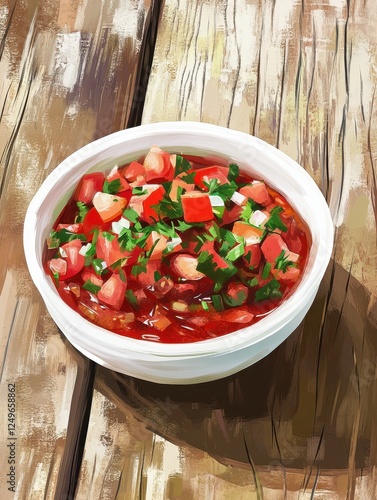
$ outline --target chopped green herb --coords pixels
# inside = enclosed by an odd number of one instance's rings
[[[90,281],[90,279],[89,278],[82,286],[82,288],[89,291],[94,294],[97,294],[98,292],[101,288],[100,286],[96,285]]]
[[[87,240],[86,235],[79,233],[73,233],[69,231],[65,228],[58,231],[52,230],[47,240],[48,248],[51,249],[57,248],[61,245],[75,239],[78,239],[84,242],[88,241]]]
[[[126,264],[127,260],[127,258],[121,258],[111,264],[110,267],[112,270],[116,270]]]
[[[226,259],[232,262],[236,261],[239,258],[244,255],[245,246],[244,242],[240,242],[230,250],[229,251],[226,256]]]
[[[132,189],[132,195],[135,195],[140,196],[146,194],[148,194],[148,191],[146,190],[141,186],[137,186]]]
[[[77,201],[78,214],[76,216],[75,221],[76,223],[80,223],[83,222],[84,219],[89,210],[88,206],[84,203],[80,201]]]
[[[259,280],[255,277],[253,279],[249,280],[246,281],[247,285],[250,287],[254,287],[258,285],[259,284]]]
[[[267,279],[270,273],[272,265],[268,262],[267,261],[263,269],[262,274],[262,279]]]
[[[239,176],[239,168],[237,164],[230,164],[229,167],[228,180],[231,181],[236,181]]]
[[[121,180],[119,179],[115,179],[112,181],[105,180],[103,186],[103,192],[109,194],[116,194],[120,191],[121,185]]]
[[[138,302],[137,298],[134,293],[133,290],[129,289],[127,289],[126,292],[126,297],[131,306],[136,307],[138,306]]]
[[[215,282],[215,292],[219,291],[224,283],[232,277],[237,272],[237,268],[230,262],[226,262],[228,267],[224,268],[220,268],[213,260],[214,256],[207,251],[199,253],[198,261],[197,270],[201,272],[211,279]]]
[[[296,267],[296,265],[294,262],[290,261],[286,255],[286,251],[283,249],[275,261],[275,269],[279,269],[280,270],[284,273],[291,267]]]
[[[186,175],[182,175],[181,178],[182,180],[188,184],[193,184],[195,179],[196,172],[192,172]]]
[[[129,221],[135,224],[139,220],[139,216],[137,212],[133,209],[131,207],[127,207],[124,211],[123,213],[123,217],[127,219]]]
[[[155,271],[154,274],[154,279],[156,282],[160,280],[162,277],[162,275],[158,272],[160,271]]]
[[[276,206],[271,210],[269,219],[265,222],[265,228],[266,230],[271,232],[275,230],[275,229],[279,229],[286,233],[287,229],[287,228],[280,218],[280,214],[282,213],[284,209],[280,206]]]
[[[175,177],[183,173],[187,172],[192,169],[191,165],[188,160],[187,160],[183,157],[179,155],[176,155],[175,170]]]
[[[212,298],[212,302],[214,307],[217,311],[221,311],[224,310],[224,306],[223,301],[221,295],[217,294],[213,294],[211,298]]]
[[[268,299],[275,299],[279,298],[283,295],[280,291],[280,283],[275,279],[274,279],[269,282],[256,291],[255,295],[255,299],[256,301],[260,301]]]
[[[106,267],[106,262],[99,258],[95,258],[97,259],[93,259],[91,263],[93,268],[95,272],[98,276],[101,276],[104,271]]]
[[[181,203],[178,201],[173,201],[167,193],[164,193],[163,199],[157,204],[152,206],[161,217],[167,217],[171,219],[174,219],[183,217],[183,209]],[[178,199],[180,196],[181,191],[182,193],[182,188],[178,187]]]
[[[136,246],[139,242],[139,239],[135,238],[130,228],[123,228],[120,233],[118,237],[118,241],[120,245],[121,250],[123,251],[132,252]]]
[[[208,311],[209,311],[209,307],[207,302],[203,300],[199,301],[201,302],[201,307],[202,305],[203,310]]]
[[[229,200],[237,189],[238,188],[237,184],[233,181],[229,183],[224,184],[220,184],[217,179],[212,178],[208,183],[204,182],[204,185],[208,186],[209,194],[215,196],[215,195],[220,196],[223,200],[225,202]]]

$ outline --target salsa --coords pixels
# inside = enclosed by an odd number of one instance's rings
[[[304,222],[282,195],[269,187],[264,181],[241,172],[236,164],[221,165],[202,157],[171,154],[154,145],[145,157],[121,166],[115,165],[109,173],[95,172],[84,175],[47,238],[45,269],[52,278],[62,299],[88,320],[118,334],[138,339],[167,343],[194,342],[224,335],[256,323],[280,305],[294,290],[303,273],[310,246],[310,234]]]

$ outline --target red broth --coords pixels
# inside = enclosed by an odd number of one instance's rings
[[[201,157],[172,155],[154,146],[145,157],[120,167],[115,166],[109,174],[94,173],[84,176],[71,199],[57,220],[48,239],[44,262],[46,271],[52,278],[62,299],[71,307],[90,321],[117,334],[137,339],[166,343],[196,342],[228,334],[260,321],[290,296],[299,282],[306,264],[310,247],[310,233],[306,225],[283,196],[264,183],[238,171],[237,165],[221,166]]]

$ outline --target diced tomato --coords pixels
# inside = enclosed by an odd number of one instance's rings
[[[55,259],[51,259],[48,263],[49,267],[53,273],[58,273],[59,277],[65,275],[67,271],[67,261],[61,258],[53,258]]]
[[[148,251],[152,250],[152,252],[149,256],[150,260],[158,259],[162,259],[163,251],[166,249],[167,245],[168,238],[160,234],[156,231],[152,231],[146,241],[145,248]]]
[[[163,178],[167,176],[173,168],[170,161],[170,154],[164,151],[157,146],[153,146],[148,153],[144,161],[143,165],[146,171],[146,177],[147,181],[158,178]]]
[[[271,198],[269,194],[266,186],[264,182],[258,181],[253,181],[252,184],[249,184],[243,187],[239,190],[240,193],[256,202],[256,203],[267,206],[271,202]]]
[[[282,237],[292,252],[299,253],[302,251],[303,241],[302,242],[303,237],[303,233],[298,227],[296,222],[292,219],[288,220],[284,220],[282,219],[288,229],[286,233],[282,233]]]
[[[161,268],[161,261],[159,260],[149,260],[146,264],[146,271],[141,273],[134,279],[146,287],[154,285],[156,281],[155,276],[156,271],[160,272]]]
[[[59,278],[66,280],[77,274],[81,271],[84,266],[85,261],[85,257],[79,253],[79,252],[82,247],[82,242],[78,239],[74,239],[65,244],[61,246],[62,253],[66,255],[65,259],[67,263],[67,269],[65,274]]]
[[[83,176],[75,192],[74,197],[75,201],[80,201],[86,204],[91,203],[95,193],[102,190],[105,178],[104,174],[101,172],[93,172],[95,173],[90,173]]]
[[[210,184],[209,183],[211,179],[215,179],[221,184],[226,184],[230,182],[227,177],[229,173],[229,167],[215,166],[208,167],[202,168],[196,171],[195,172],[195,177],[194,182],[200,189],[208,191],[208,187],[204,183]]]
[[[247,287],[241,283],[237,282],[230,282],[227,287],[226,291],[223,295],[224,301],[229,307],[239,306],[243,305],[246,301],[248,297],[249,292]]]
[[[246,245],[256,244],[260,241],[263,234],[263,230],[255,227],[245,222],[240,221],[236,221],[233,226],[232,232],[236,235],[244,238],[246,242]]]
[[[146,184],[146,177],[145,177],[141,175],[137,176],[136,180],[130,183],[131,188],[140,187]]]
[[[96,209],[104,222],[111,221],[120,216],[127,204],[127,200],[124,198],[116,195],[104,193],[97,192],[93,198],[93,204]]]
[[[103,284],[97,295],[100,301],[116,310],[120,310],[125,298],[125,294],[127,287],[127,283],[117,274],[112,274],[108,280]]]
[[[171,323],[171,321],[164,315],[160,313],[156,313],[158,314],[142,316],[138,318],[139,321],[160,331],[162,331],[166,329]]]
[[[226,209],[223,215],[221,225],[226,225],[234,222],[239,219],[241,214],[243,210],[243,207],[236,205],[235,205],[230,209]]]
[[[110,172],[106,179],[108,182],[112,182],[118,180],[119,180],[120,186],[119,191],[117,192],[121,192],[130,190],[130,188],[129,184],[125,178],[123,176],[118,166],[114,166],[114,167]]]
[[[108,231],[111,227],[111,221],[105,223],[102,219],[96,208],[92,207],[88,212],[85,217],[83,223],[83,231],[89,241],[91,241],[93,237],[93,231],[96,229],[100,229],[104,231]]]
[[[274,262],[284,249],[285,253],[285,256],[289,261],[296,262],[300,256],[290,251],[288,247],[282,238],[279,234],[271,234],[266,237],[261,246],[262,252],[265,258],[269,262]]]
[[[65,229],[70,232],[76,234],[83,233],[83,224],[81,223],[75,223],[73,224],[58,224],[56,231],[61,231],[59,230]]]
[[[141,251],[141,250],[137,245],[132,252],[127,252],[122,250],[116,236],[115,235],[112,239],[111,236],[106,237],[102,232],[100,232],[97,240],[96,249],[97,257],[105,261],[108,267],[121,259],[127,259],[125,265],[129,265],[135,262],[137,258]]]
[[[182,195],[181,199],[184,217],[185,222],[190,223],[209,221],[214,219],[211,202],[208,194],[196,191],[192,191],[192,192]]]
[[[221,319],[226,322],[244,323],[246,324],[251,322],[254,316],[253,314],[245,310],[235,309],[228,309],[230,310],[223,311],[221,314]]]
[[[130,182],[132,182],[136,181],[138,177],[142,176],[145,180],[146,176],[146,171],[145,167],[141,164],[135,161],[133,161],[128,165],[122,168],[122,173],[126,179]]]
[[[172,259],[171,264],[173,269],[179,277],[189,280],[197,280],[202,279],[205,275],[196,269],[198,264],[198,259],[190,254],[180,254]]]
[[[275,277],[275,278],[281,281],[293,281],[293,282],[297,281],[301,273],[300,269],[295,267],[288,267],[284,273],[282,270],[274,269],[273,268],[272,273]]]
[[[186,192],[191,192],[195,189],[195,185],[194,184],[190,184],[184,181],[181,178],[177,177],[172,181],[170,192],[169,194],[170,198],[174,201],[177,201],[178,197],[178,189],[179,187]]]
[[[78,304],[78,308],[82,315],[100,327],[110,330],[121,330],[125,329],[128,330],[135,319],[135,316],[133,312],[116,311],[114,308],[108,308],[93,302],[88,298],[85,300],[81,298]]]
[[[148,222],[152,223],[160,218],[159,215],[155,209],[154,206],[158,205],[163,198],[165,193],[163,186],[159,185],[149,192],[149,193],[143,201],[143,211],[141,217]]]
[[[249,268],[253,269],[257,269],[259,266],[261,259],[261,248],[259,244],[254,244],[252,245],[246,245],[245,247],[244,256],[243,258],[245,263]]]
[[[88,281],[97,286],[102,286],[103,284],[103,279],[90,269],[89,270],[88,268],[83,271],[81,276],[84,283]]]

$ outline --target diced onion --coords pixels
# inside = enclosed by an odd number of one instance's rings
[[[91,249],[92,245],[91,243],[87,243],[86,245],[83,245],[79,251],[79,254],[85,256],[86,256],[89,250]]]
[[[249,223],[255,226],[261,226],[268,218],[268,216],[261,211],[260,210],[256,210],[251,216],[249,220]]]
[[[209,196],[210,200],[211,206],[214,207],[224,206],[224,202],[222,198],[220,196],[216,195],[211,195]]]
[[[121,232],[123,228],[130,228],[130,221],[129,221],[125,218],[122,217],[117,221],[112,222],[112,231],[117,234],[119,235]]]
[[[235,191],[231,197],[230,200],[236,204],[236,205],[241,206],[245,205],[247,201],[247,198],[239,192]]]

